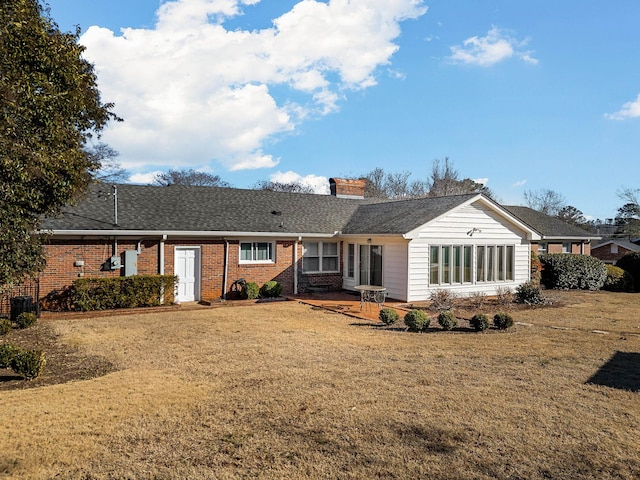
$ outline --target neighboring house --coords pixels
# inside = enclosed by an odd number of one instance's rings
[[[632,253],[640,251],[640,246],[627,240],[621,239],[609,239],[593,246],[591,250],[591,255],[601,260],[605,263],[614,264],[627,253]]]
[[[532,251],[539,253],[567,253],[591,255],[591,243],[601,239],[601,237],[576,226],[572,225],[557,218],[549,216],[540,212],[524,206],[505,206],[504,208],[520,219],[539,233],[541,237],[539,241],[532,243]]]
[[[304,293],[314,286],[351,290],[358,284],[384,285],[390,297],[405,301],[427,300],[434,289],[451,289],[463,295],[473,292],[496,293],[498,287],[514,288],[530,279],[530,249],[544,238],[531,224],[483,195],[475,194],[394,201],[363,198],[365,181],[330,179],[332,195],[319,195],[225,188],[178,186],[161,187],[128,185],[94,185],[85,199],[65,209],[59,217],[45,220],[42,229],[52,234],[46,249],[48,263],[40,278],[41,295],[69,285],[78,277],[112,276],[138,274],[176,274],[179,278],[177,301],[193,301],[225,298],[232,292],[234,281],[241,278],[259,283],[275,280],[281,283],[285,294]]]

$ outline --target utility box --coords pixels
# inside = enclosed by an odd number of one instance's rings
[[[109,262],[109,266],[111,270],[116,270],[120,268],[121,268],[121,260],[120,256],[111,256]]]
[[[137,268],[138,252],[135,250],[124,250],[124,276],[130,276],[137,275]]]

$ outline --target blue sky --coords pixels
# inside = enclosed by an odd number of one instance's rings
[[[522,204],[524,190],[553,189],[590,218],[612,218],[622,203],[615,192],[622,188],[640,188],[640,3],[636,0],[485,0],[333,0],[329,1],[257,0],[109,0],[49,0],[52,16],[64,31],[80,25],[87,58],[95,64],[104,101],[116,102],[115,110],[126,122],[108,127],[102,139],[120,152],[119,162],[133,173],[132,181],[144,182],[151,173],[172,168],[192,168],[218,174],[237,187],[249,187],[260,179],[297,180],[326,188],[328,177],[361,175],[379,166],[390,172],[411,171],[413,180],[426,178],[433,160],[449,157],[462,177],[484,180],[504,204]]]

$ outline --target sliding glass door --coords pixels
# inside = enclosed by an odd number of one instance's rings
[[[383,268],[382,245],[359,245],[359,283],[363,285],[377,285],[382,286],[383,278],[382,274]]]

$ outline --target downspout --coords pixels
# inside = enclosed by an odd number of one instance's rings
[[[298,295],[298,247],[299,243],[303,238],[299,236],[294,243],[294,257],[293,261],[294,265],[293,264],[294,269],[293,282],[293,291],[294,295]]]
[[[229,241],[224,237],[225,245],[225,255],[224,262],[223,285],[223,290],[222,299],[226,301],[227,294],[226,296],[227,291],[228,279],[228,271],[229,249]]]
[[[158,270],[160,275],[164,275],[165,273],[164,263],[165,259],[165,240],[167,239],[167,235],[165,233],[161,238],[159,245],[159,266]],[[160,303],[164,305],[164,287],[161,291]]]

